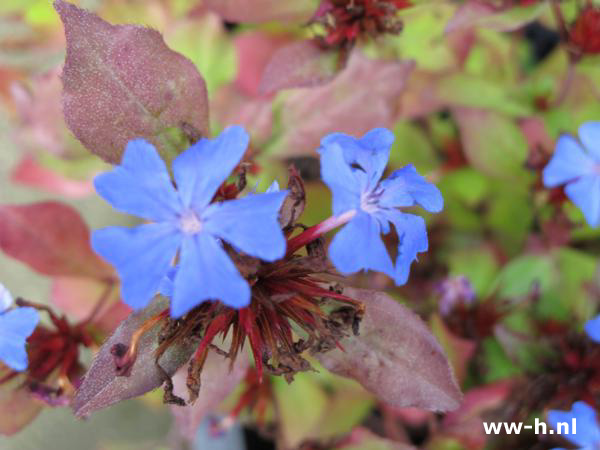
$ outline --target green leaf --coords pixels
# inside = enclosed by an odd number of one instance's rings
[[[441,78],[435,89],[440,99],[452,106],[487,109],[495,111],[511,116],[525,116],[531,114],[530,107],[509,96],[509,92],[507,86],[483,78],[461,73],[456,74]]]
[[[473,167],[490,176],[506,179],[523,179],[527,173],[524,167],[528,151],[528,146],[525,138],[521,130],[513,120],[498,114],[475,109],[455,108],[453,114],[457,121],[459,127],[465,155]]]

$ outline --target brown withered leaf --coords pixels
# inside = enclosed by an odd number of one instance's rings
[[[208,135],[208,102],[205,82],[190,60],[168,48],[157,31],[136,25],[112,25],[93,14],[61,0],[56,0],[54,5],[63,21],[67,43],[67,53],[62,76],[63,82],[63,110],[67,124],[76,137],[91,151],[111,163],[119,163],[127,141],[134,138],[144,138],[150,141],[165,155],[173,151],[173,146],[183,143],[183,128],[188,135],[192,129],[195,135]]]
[[[119,344],[129,345],[132,334],[147,320],[169,307],[166,298],[158,297],[146,308],[132,314],[122,323],[101,347],[76,394],[73,407],[75,414],[79,417],[83,417],[120,401],[139,396],[161,386],[165,380],[155,362],[155,351],[158,345],[157,340],[160,326],[154,327],[143,336],[139,342],[137,358],[129,376],[117,377],[115,371],[114,358],[110,351],[113,346]],[[159,360],[159,364],[169,376],[173,375],[177,370],[189,360],[198,342],[191,341],[174,344],[166,350]]]
[[[289,169],[288,187],[287,188],[289,192],[284,201],[280,210],[279,221],[280,225],[284,228],[294,225],[302,214],[304,210],[306,202],[306,195],[303,181],[300,175],[294,166],[290,166]]]
[[[198,397],[192,405],[183,408],[176,406],[171,407],[178,430],[188,440],[193,440],[199,426],[205,417],[214,412],[219,405],[242,381],[249,366],[249,361],[245,353],[240,354],[236,359],[232,367],[230,369],[230,360],[212,351],[208,355],[203,367],[201,378],[201,386]],[[182,369],[177,372],[173,378],[175,394],[185,398],[187,394],[186,384],[187,370]]]
[[[114,278],[114,272],[90,247],[89,229],[76,210],[65,204],[51,201],[22,205],[0,205],[0,249],[10,256],[28,265],[33,269],[46,275],[57,276],[81,276],[100,279]]]
[[[337,348],[326,353],[315,355],[326,368],[336,374],[355,379],[382,401],[394,407],[415,407],[436,411],[449,411],[459,408],[462,396],[449,363],[440,345],[424,323],[417,315],[384,293],[369,290],[346,288],[343,294],[365,303],[366,313],[360,325],[360,335],[346,338],[340,342],[345,352]]]

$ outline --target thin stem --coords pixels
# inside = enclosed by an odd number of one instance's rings
[[[298,235],[288,241],[286,256],[289,256],[302,247],[320,237],[324,234],[350,221],[356,214],[357,210],[350,210],[338,216],[333,216],[316,225],[308,228]]]

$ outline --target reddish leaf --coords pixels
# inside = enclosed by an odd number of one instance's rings
[[[252,144],[258,146],[266,142],[271,136],[273,121],[273,113],[270,99],[250,97],[242,93],[233,85],[226,85],[221,88],[212,99],[211,104],[211,111],[214,119],[217,123],[224,124],[233,123],[241,125],[249,132]]]
[[[464,444],[465,448],[485,448],[487,437],[484,433],[484,429],[482,423],[486,414],[502,406],[510,395],[516,380],[506,380],[479,387],[472,389],[465,394],[463,403],[460,408],[446,415],[443,420],[441,434],[451,436],[456,439],[457,438]]]
[[[226,20],[231,22],[246,23],[262,23],[272,21],[291,23],[295,22],[300,23],[307,22],[314,12],[317,6],[313,0],[295,0],[291,1],[273,0],[204,0],[203,4],[208,8],[221,16]]]
[[[263,73],[259,89],[261,93],[265,94],[288,88],[299,87],[312,87],[320,85],[332,80],[345,65],[345,61],[340,59],[343,55],[335,50],[327,50],[320,47],[316,41],[310,40],[303,40],[280,48],[274,53]]]
[[[344,294],[364,302],[366,309],[366,313],[360,327],[360,336],[349,337],[340,342],[345,351],[337,349],[318,356],[322,364],[331,371],[337,374],[355,379],[382,401],[396,408],[415,407],[436,411],[449,411],[459,407],[462,396],[449,363],[439,344],[422,320],[411,311],[382,292],[357,289],[345,289]]]
[[[192,62],[167,47],[161,35],[155,30],[133,25],[111,25],[93,14],[61,0],[56,0],[55,6],[64,24],[67,43],[67,52],[63,75],[63,106],[66,122],[77,138],[92,152],[113,163],[119,162],[127,141],[133,138],[142,137],[151,141],[163,152],[173,151],[173,139],[182,136],[174,136],[174,128],[184,128],[196,135],[208,133],[208,103],[205,83]]]
[[[171,410],[180,433],[188,440],[193,441],[201,422],[218,407],[221,402],[230,394],[243,379],[249,366],[249,361],[245,354],[239,355],[230,371],[230,360],[210,351],[201,373],[201,386],[198,398],[193,405],[186,407],[173,406]],[[187,395],[186,381],[187,377],[187,370],[180,369],[173,378],[175,394],[185,399]]]
[[[116,376],[114,358],[110,349],[117,344],[123,344],[129,346],[132,334],[148,319],[155,316],[168,307],[168,301],[162,297],[156,299],[150,306],[132,314],[116,329],[114,333],[101,347],[76,394],[73,407],[75,414],[79,417],[83,417],[120,401],[139,396],[161,386],[164,379],[155,363],[155,354],[160,326],[155,326],[139,340],[137,358],[131,370],[130,376]],[[189,360],[197,344],[191,341],[171,346],[161,357],[159,362],[162,368],[171,376],[184,364]]]
[[[21,261],[40,273],[53,276],[83,276],[101,279],[109,279],[114,277],[114,271],[94,253],[89,244],[89,230],[77,211],[67,205],[57,202],[50,201],[24,205],[0,205],[0,248],[10,256]]]
[[[105,294],[108,287],[107,283],[94,279],[75,277],[57,277],[53,279],[51,291],[51,301],[62,312],[74,321],[87,320],[95,310],[101,297]],[[123,319],[130,315],[131,309],[120,301],[118,286],[114,286],[108,298],[104,301],[103,305],[93,320],[94,326],[104,332],[111,333]]]
[[[252,96],[257,96],[259,92],[259,85],[265,68],[271,59],[274,52],[284,45],[288,44],[290,39],[285,36],[275,36],[256,31],[250,31],[236,36],[234,40],[236,50],[238,71],[235,83],[236,87],[246,94]]]
[[[375,127],[391,126],[394,122],[398,97],[404,88],[405,81],[414,67],[414,61],[405,62],[373,60],[367,58],[355,51],[351,55],[346,68],[330,83],[314,88],[303,88],[295,90],[287,96],[282,106],[281,115],[282,128],[285,132],[278,146],[286,149],[287,155],[313,153],[318,146],[322,137],[331,132],[343,132],[358,136]]]
[[[18,387],[25,379],[21,376],[7,383],[0,386],[0,435],[11,435],[19,431],[35,419],[42,409],[43,404],[31,396],[27,390]],[[4,366],[0,365],[0,373],[2,373]]]
[[[31,156],[27,155],[22,159],[18,165],[13,171],[11,177],[12,181],[16,182],[48,192],[68,197],[77,198],[86,196],[94,192],[92,181],[82,181],[70,179],[41,165]]]
[[[547,10],[547,5],[543,1],[529,7],[510,6],[505,9],[499,8],[490,2],[486,2],[479,0],[470,0],[465,2],[459,7],[454,15],[446,25],[446,32],[451,32],[472,27],[482,27],[505,32],[517,30],[538,17]]]

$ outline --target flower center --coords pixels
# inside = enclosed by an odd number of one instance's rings
[[[196,234],[202,230],[202,221],[198,217],[195,212],[188,210],[181,215],[179,224],[180,228],[184,233],[189,234]]]
[[[364,192],[361,196],[360,208],[365,212],[370,214],[376,212],[379,208],[378,202],[379,196],[376,192],[372,191]]]

